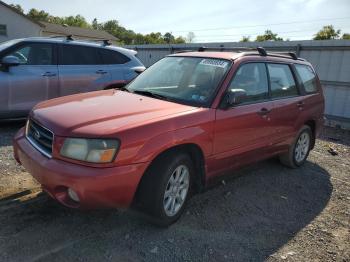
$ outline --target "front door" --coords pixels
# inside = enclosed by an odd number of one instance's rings
[[[22,64],[10,67],[8,72],[0,71],[0,87],[2,96],[5,101],[1,101],[0,110],[3,117],[8,118],[25,116],[37,103],[54,97],[57,92],[58,84],[58,78],[57,65],[54,64],[54,54],[53,45],[44,43],[25,43],[6,55],[17,56]]]
[[[230,84],[229,89],[241,89],[245,91],[247,95],[241,104],[225,110],[217,109],[216,116],[214,144],[214,161],[213,170],[208,171],[214,176],[228,169],[234,168],[249,162],[263,158],[272,142],[272,138],[274,131],[271,122],[270,114],[273,110],[273,104],[269,99],[269,92],[266,68],[265,63],[249,63],[241,65]]]

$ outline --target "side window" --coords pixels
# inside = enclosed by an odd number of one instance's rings
[[[3,24],[0,24],[0,35],[5,36],[7,36],[7,25]]]
[[[262,101],[268,98],[268,84],[265,63],[249,63],[241,66],[238,70],[236,74],[229,87],[231,89],[241,89],[245,91],[247,95],[243,103],[251,102],[255,102]]]
[[[301,80],[306,93],[313,93],[317,91],[316,77],[311,67],[306,65],[303,65],[295,64],[295,67],[298,74]]]
[[[100,64],[100,62],[97,53],[97,49],[92,47],[88,47],[76,45],[62,45],[60,48],[59,60],[59,64],[64,65],[93,65]]]
[[[105,64],[124,64],[130,61],[130,58],[116,51],[104,49],[99,49],[99,53],[102,59],[102,63]]]
[[[293,96],[298,95],[298,91],[291,71],[289,66],[284,64],[268,64],[268,68],[270,80],[271,90],[271,97],[274,98]]]
[[[28,44],[24,46],[22,46],[8,54],[6,55],[17,57],[20,61],[21,64],[32,65],[50,65],[53,63],[52,58],[52,45],[48,44],[34,43],[32,44]]]

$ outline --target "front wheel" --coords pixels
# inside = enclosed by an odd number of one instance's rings
[[[296,168],[304,164],[309,154],[311,147],[312,143],[312,139],[313,139],[311,130],[309,126],[303,126],[296,137],[295,141],[293,143],[290,147],[287,153],[284,154],[280,156],[280,161],[285,165],[292,168]]]
[[[169,153],[157,159],[146,172],[142,180],[136,196],[136,207],[150,218],[152,223],[162,226],[167,226],[175,222],[180,217],[184,210],[186,204],[189,197],[192,183],[192,178],[194,175],[194,165],[189,155],[182,153]]]

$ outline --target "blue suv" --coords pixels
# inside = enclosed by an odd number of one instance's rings
[[[47,38],[39,37],[13,40],[0,44],[0,119],[20,118],[25,117],[32,108],[39,102],[52,98],[85,92],[122,87],[132,80],[146,68],[136,57],[136,51],[110,45],[108,41],[94,42],[74,40],[69,36],[67,37],[55,37]]]

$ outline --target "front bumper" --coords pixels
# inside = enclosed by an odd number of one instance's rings
[[[132,202],[140,180],[149,163],[142,163],[115,167],[107,168],[101,168],[82,166],[55,159],[50,159],[44,156],[31,145],[25,137],[23,128],[16,135],[13,143],[14,151],[14,155],[17,161],[24,166],[29,173],[41,184],[44,191],[63,205],[74,208],[92,209],[103,208],[126,208],[130,206]],[[70,199],[67,192],[68,187],[72,189],[77,193],[80,201],[76,202]]]

